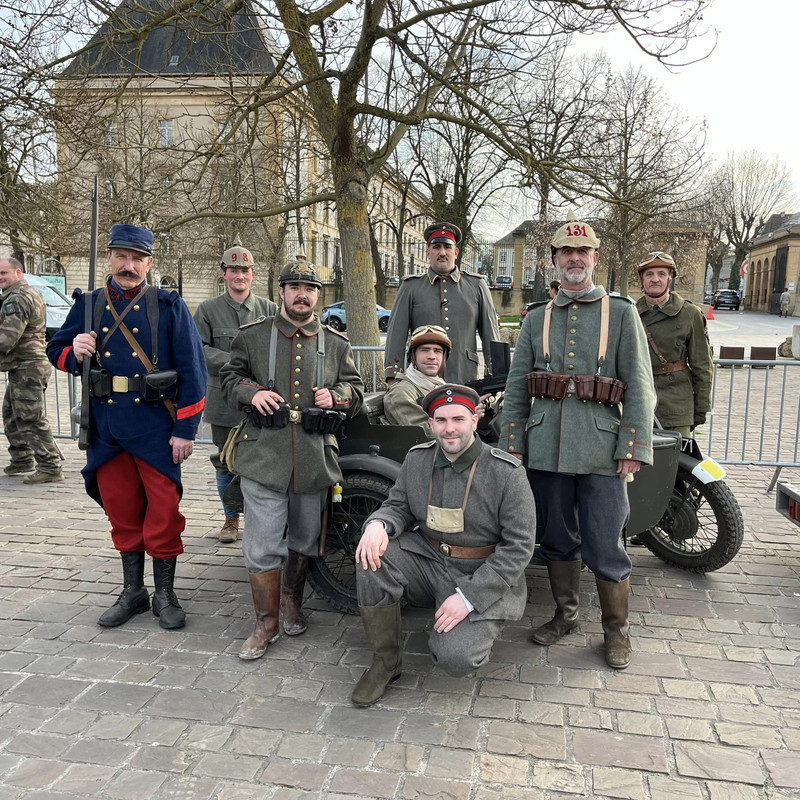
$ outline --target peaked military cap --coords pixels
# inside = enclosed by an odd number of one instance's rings
[[[422,408],[431,418],[436,410],[442,406],[453,405],[462,405],[469,409],[473,415],[480,401],[480,397],[477,392],[463,385],[451,384],[447,384],[436,388],[425,395],[421,402]]]
[[[677,277],[677,270],[675,260],[668,254],[661,251],[652,251],[637,265],[637,270],[640,276],[648,269],[661,267],[671,269]]]
[[[424,237],[428,245],[438,242],[448,242],[457,246],[462,242],[462,231],[456,226],[449,223],[436,223],[427,227],[424,232]]]
[[[107,249],[126,249],[144,253],[151,257],[153,252],[154,235],[152,231],[146,228],[128,224],[114,224],[111,229],[107,246]]]
[[[583,247],[589,247],[595,249],[600,248],[600,242],[591,226],[576,219],[574,214],[570,214],[566,224],[560,227],[555,233],[551,242],[551,246],[555,249],[566,247],[578,248]]]
[[[255,263],[251,252],[242,246],[239,236],[234,239],[233,246],[225,250],[222,256],[221,268],[223,271],[228,267],[246,267],[255,268]]]
[[[322,289],[322,283],[314,266],[306,261],[305,253],[301,250],[294,261],[287,263],[281,271],[279,278],[279,286],[288,283],[302,282]]]

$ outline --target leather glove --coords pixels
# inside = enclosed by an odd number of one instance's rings
[[[706,423],[707,419],[707,412],[698,412],[694,414],[693,423],[690,428],[692,431],[698,426]]]

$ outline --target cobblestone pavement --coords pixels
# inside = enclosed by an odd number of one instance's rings
[[[193,798],[298,800],[302,798],[442,798],[446,800],[542,800],[574,797],[737,800],[800,797],[800,530],[775,512],[773,495],[766,495],[771,469],[732,467],[728,477],[747,518],[745,546],[733,565],[704,577],[669,567],[642,548],[634,548],[632,615],[635,657],[630,669],[619,674],[604,667],[596,592],[589,578],[583,580],[583,630],[548,650],[528,643],[529,630],[543,621],[551,608],[544,569],[529,568],[530,604],[523,621],[506,627],[489,665],[473,677],[454,680],[433,668],[424,648],[430,612],[407,613],[404,674],[376,708],[352,708],[348,695],[369,658],[359,620],[333,612],[322,599],[309,599],[310,627],[305,636],[280,639],[260,662],[241,662],[235,655],[250,626],[251,601],[239,544],[219,545],[214,536],[221,522],[207,447],[199,447],[185,471],[186,553],[179,563],[178,593],[189,615],[185,630],[164,632],[149,612],[115,630],[100,629],[95,622],[119,591],[120,569],[101,510],[85,497],[79,472],[82,457],[73,443],[64,442],[66,482],[30,488],[16,478],[0,477],[0,800],[90,797],[123,800]],[[784,470],[782,479],[800,486],[800,470]]]

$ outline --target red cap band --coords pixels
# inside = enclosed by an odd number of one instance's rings
[[[446,238],[450,240],[455,244],[456,242],[456,238],[455,234],[451,231],[446,229],[436,229],[428,238],[429,243],[436,238]]]
[[[474,415],[476,407],[469,398],[459,395],[448,394],[436,399],[430,405],[428,414],[432,418],[436,410],[442,406],[459,404],[469,408]]]

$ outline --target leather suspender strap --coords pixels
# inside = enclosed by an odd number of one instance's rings
[[[147,287],[143,287],[124,309],[121,314],[117,314],[110,297],[108,285],[104,289],[104,293],[106,304],[111,311],[115,321],[109,331],[103,339],[98,349],[104,350],[106,344],[117,329],[122,323],[125,317],[137,302],[141,299],[145,292]],[[98,303],[95,308],[95,321],[99,333],[99,322],[102,317],[103,310],[102,303]],[[99,305],[99,316],[97,312],[97,305]]]
[[[153,372],[156,368],[141,346],[127,327],[122,321],[122,315],[118,314],[110,300],[106,287],[106,298],[116,325],[138,357],[148,373]],[[170,399],[164,399],[163,402],[174,422],[177,418],[177,408],[175,403]],[[135,297],[131,305],[136,301]]]
[[[325,337],[324,328],[321,324],[320,327],[317,339],[317,388],[324,388],[325,352]]]
[[[268,375],[267,390],[274,391],[275,379],[277,344],[277,327],[273,319],[269,349],[269,360]]]
[[[157,368],[158,362],[158,332],[159,314],[157,289],[153,286],[147,286],[145,300],[146,307],[146,311],[151,332],[151,343],[152,361],[154,368]]]
[[[550,354],[549,333],[551,321],[553,304],[553,300],[550,300],[547,304],[545,310],[543,326],[543,348],[546,370],[551,371],[550,361],[551,359]]]
[[[466,510],[467,502],[477,465],[478,458],[476,458],[470,470],[464,497],[461,509],[462,513]],[[433,485],[433,478],[436,462],[436,457],[438,454],[438,445],[434,456],[431,474],[431,478],[429,484],[429,490],[427,504],[429,506],[431,502]]]
[[[608,344],[610,299],[606,293],[601,299],[601,318],[600,335],[597,364],[599,373],[604,363]],[[547,371],[551,371],[550,360],[551,362],[550,349],[549,333],[552,315],[553,301],[551,300],[546,305],[543,323],[542,343],[545,363]]]
[[[663,365],[668,363],[661,353],[654,340],[651,333],[646,325],[642,319],[642,325],[645,331],[646,337],[650,346],[654,353],[658,358],[661,364]]]

